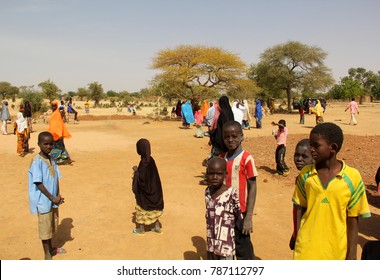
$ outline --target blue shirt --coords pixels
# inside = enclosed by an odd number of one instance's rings
[[[35,183],[42,183],[50,194],[54,197],[58,195],[58,181],[61,177],[58,167],[55,161],[52,159],[50,163],[49,159],[42,158],[39,154],[33,158],[30,166],[28,172],[28,186],[30,206],[30,210],[31,214],[44,213],[50,212],[52,207],[57,208],[58,206],[52,203],[39,189]]]

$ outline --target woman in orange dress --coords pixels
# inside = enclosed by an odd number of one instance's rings
[[[14,123],[14,132],[17,136],[17,152],[20,156],[24,157],[28,152],[29,151],[29,147],[28,143],[30,136],[30,132],[29,127],[27,121],[23,116],[23,112],[18,112],[17,116],[17,120]]]

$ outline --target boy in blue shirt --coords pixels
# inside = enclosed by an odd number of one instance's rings
[[[59,187],[59,180],[61,177],[57,164],[49,155],[53,146],[53,137],[51,133],[47,132],[41,132],[38,137],[38,145],[40,148],[40,152],[32,160],[28,173],[28,184],[30,207],[31,214],[38,214],[38,224],[39,236],[42,241],[45,260],[51,260],[54,255],[67,252],[62,248],[52,248],[52,237],[58,225],[58,205],[64,203],[64,198],[60,196]]]

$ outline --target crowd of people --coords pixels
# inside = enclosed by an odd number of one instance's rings
[[[316,125],[311,131],[308,139],[304,139],[297,144],[294,154],[294,164],[301,173],[297,176],[293,198],[293,232],[289,244],[290,249],[294,251],[294,259],[356,259],[358,228],[358,218],[371,216],[362,179],[358,170],[349,166],[337,156],[343,144],[343,133],[340,127],[333,123],[324,122],[319,112],[323,110],[319,99],[314,107],[309,110],[316,113]],[[196,127],[196,137],[209,136],[210,154],[206,162],[205,195],[206,216],[207,258],[211,260],[252,260],[256,257],[250,235],[253,231],[253,215],[256,201],[258,173],[255,160],[249,152],[242,147],[243,131],[250,128],[251,117],[247,100],[235,100],[231,106],[227,95],[222,95],[217,102],[203,101],[201,106],[179,101],[173,113],[182,120],[183,128],[188,129],[193,122]],[[58,206],[65,202],[59,191],[59,180],[61,176],[58,165],[73,163],[63,141],[72,137],[64,122],[64,118],[58,101],[52,101],[51,106],[52,112],[47,130],[38,134],[38,145],[41,151],[33,159],[28,171],[29,185],[30,213],[38,215],[38,227],[45,258],[50,260],[54,255],[65,253],[65,249],[52,247],[52,237],[58,221]],[[162,226],[159,220],[164,211],[164,197],[159,172],[151,153],[151,147],[148,139],[140,139],[136,144],[136,151],[142,157],[138,165],[133,167],[132,191],[136,201],[136,227],[131,234],[144,235],[147,230],[156,234],[163,234]],[[20,107],[14,126],[14,132],[17,136],[17,153],[23,156],[28,152],[28,143],[31,131],[31,111],[29,101]],[[276,140],[275,160],[276,164],[276,175],[288,176],[290,169],[285,162],[286,146],[288,131],[285,118],[271,124],[278,128],[272,132]],[[253,110],[257,129],[261,128],[262,110],[261,101],[257,99]],[[7,135],[6,125],[10,117],[6,102],[3,102],[1,117],[3,121],[2,134]],[[350,110],[351,122],[357,124],[354,115],[359,113],[357,103],[353,99],[345,110]],[[199,128],[207,125],[207,133]],[[365,251],[371,251],[370,244]]]

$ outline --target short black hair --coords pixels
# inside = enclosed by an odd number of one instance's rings
[[[279,120],[278,124],[284,126],[282,127],[286,127],[286,121],[284,119],[280,119],[282,120]]]
[[[310,133],[310,135],[312,134],[316,134],[320,135],[330,144],[336,144],[337,146],[337,151],[335,152],[339,152],[342,146],[343,142],[343,133],[341,128],[337,125],[336,124],[327,122],[328,123],[322,123],[315,126]]]
[[[220,163],[223,168],[224,168],[226,172],[227,170],[227,164],[226,160],[220,157],[212,157],[208,162],[208,166],[209,166],[216,163]],[[205,169],[208,170],[208,167]]]
[[[48,137],[50,137],[54,140],[53,136],[50,132],[46,131],[39,133],[38,138],[38,143],[39,143],[41,142],[43,138]]]
[[[297,143],[296,148],[302,146],[302,147],[304,146],[308,148],[310,148],[310,140],[306,138],[301,140]]]
[[[231,121],[227,121],[223,126],[223,130],[227,127],[235,127],[239,129],[241,133],[243,132],[242,127],[240,123],[234,120],[229,120]]]

